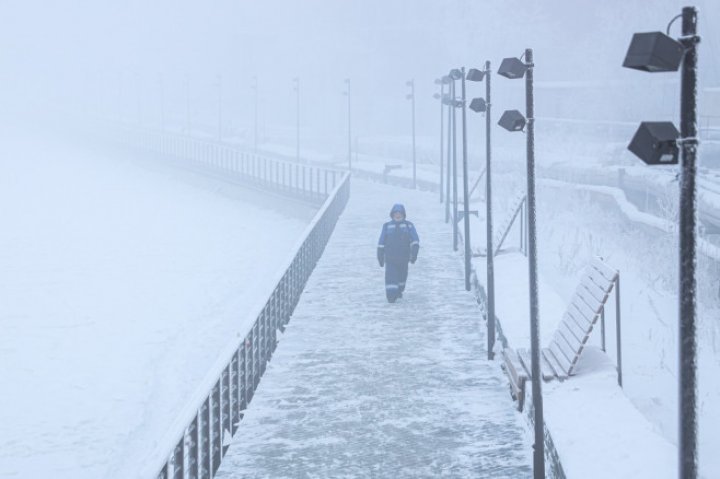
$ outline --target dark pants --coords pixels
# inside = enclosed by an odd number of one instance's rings
[[[387,298],[389,302],[393,302],[401,295],[404,290],[408,274],[408,261],[402,262],[386,262],[385,267],[385,285]]]

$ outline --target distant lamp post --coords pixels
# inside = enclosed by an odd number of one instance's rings
[[[539,332],[539,301],[537,271],[536,218],[534,137],[533,60],[533,49],[526,49],[524,54],[525,62],[517,58],[504,58],[498,70],[498,74],[510,79],[517,79],[525,77],[526,105],[526,113],[525,117],[516,110],[505,111],[499,122],[500,126],[511,132],[522,131],[527,124],[526,141],[527,174],[528,242],[529,289],[530,303],[531,349],[532,397],[534,412],[534,430],[533,475],[534,479],[541,479],[545,477],[544,440],[544,426],[540,363]]]
[[[410,87],[410,93],[406,94],[406,99],[411,100],[411,108],[412,130],[412,150],[413,172],[413,179],[412,186],[414,190],[417,186],[416,171],[416,145],[415,122],[415,86],[414,79],[406,82],[406,86]]]
[[[664,35],[660,32],[640,33],[634,35],[623,63],[623,67],[650,72],[675,72],[681,66],[681,96],[680,129],[679,133],[671,122],[645,122],[641,124],[628,148],[648,165],[678,164],[678,152],[681,158],[681,170],[679,212],[679,390],[679,477],[683,479],[695,479],[697,475],[697,389],[696,374],[697,352],[696,325],[696,173],[697,169],[696,160],[698,144],[697,131],[697,48],[700,38],[697,34],[697,10],[693,7],[684,7],[681,14],[671,20]],[[671,24],[682,17],[682,35],[678,42],[668,36]]]
[[[474,98],[470,103],[469,108],[476,113],[485,113],[486,139],[486,254],[487,286],[487,318],[488,340],[488,360],[494,359],[494,348],[496,332],[495,315],[494,268],[493,224],[492,219],[491,144],[491,89],[490,62],[486,61],[484,70],[470,69],[467,75],[468,81],[480,82],[486,79],[486,93],[485,98]]]
[[[293,78],[294,90],[296,93],[296,162],[299,163],[300,161],[300,86],[299,77]]]
[[[221,142],[222,140],[222,75],[217,75],[216,81],[218,97],[218,108],[217,112],[218,122],[218,131],[217,133],[218,137],[218,141]]]
[[[435,80],[434,83],[440,87],[439,93],[434,93],[433,98],[439,100],[440,106],[440,157],[439,167],[440,171],[439,178],[439,189],[440,203],[443,203],[444,187],[444,108],[445,104],[441,101],[445,95],[445,85],[450,82],[448,77],[445,76]],[[444,80],[448,78],[448,82]]]
[[[453,250],[458,251],[458,230],[457,226],[458,220],[457,191],[457,152],[456,109],[462,107],[462,102],[456,99],[456,81],[463,77],[463,73],[458,69],[452,69],[448,75],[451,80],[450,96],[448,100],[448,104],[453,107],[451,119],[452,125],[452,179],[453,211],[452,217],[453,227]]]
[[[452,143],[451,139],[452,131],[452,117],[454,113],[454,109],[451,106],[453,100],[450,95],[452,87],[448,86],[448,93],[445,93],[441,99],[442,105],[447,107],[446,149],[445,160],[446,165],[445,184],[445,222],[448,223],[451,217],[451,182],[452,160],[451,162]],[[449,80],[448,84],[449,86],[451,81],[450,76],[444,76]]]
[[[352,141],[351,118],[351,101],[350,78],[345,78],[344,82],[346,86],[346,90],[342,93],[347,97],[347,112],[348,116],[347,120],[348,128],[348,170],[351,171],[352,169]]]
[[[259,95],[259,89],[258,80],[257,76],[253,76],[253,82],[251,88],[254,93],[254,137],[253,139],[254,153],[257,153],[258,145],[258,117]]]
[[[471,291],[470,277],[471,273],[471,244],[469,220],[470,213],[469,206],[468,164],[467,149],[467,137],[466,100],[466,88],[465,67],[460,68],[461,92],[461,99],[458,106],[462,112],[461,116],[462,120],[462,138],[463,182],[463,212],[464,234],[464,253],[465,275],[465,290]]]

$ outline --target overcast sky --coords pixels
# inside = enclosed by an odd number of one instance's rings
[[[256,75],[260,88],[262,123],[268,126],[291,127],[296,119],[292,78],[300,77],[302,123],[315,131],[338,131],[345,127],[346,100],[342,95],[344,78],[351,78],[356,128],[368,134],[406,134],[409,111],[405,81],[415,78],[418,102],[418,127],[421,133],[432,134],[436,128],[433,79],[455,66],[480,66],[487,59],[496,67],[504,56],[520,56],[527,46],[534,49],[538,85],[557,85],[556,81],[584,81],[607,86],[619,83],[658,85],[677,79],[674,75],[645,75],[620,68],[632,32],[662,30],[685,3],[677,0],[632,1],[624,0],[542,0],[432,0],[205,0],[134,0],[112,1],[90,0],[4,0],[0,7],[0,81],[3,85],[0,101],[6,111],[21,109],[39,113],[55,105],[93,108],[148,122],[159,116],[162,95],[169,121],[184,122],[189,98],[194,122],[211,124],[216,117],[218,94],[222,94],[223,114],[233,129],[252,123],[252,80]],[[717,27],[720,23],[720,2],[702,0],[696,3],[700,10],[702,86],[720,86]],[[592,100],[588,92],[575,91],[579,105],[598,102],[598,116],[627,120],[627,103],[631,99],[641,113],[654,105],[673,115],[676,101],[650,94],[637,99],[621,86]],[[521,101],[521,86],[495,77],[498,101]],[[553,112],[554,100],[537,115],[569,115],[567,108]],[[481,94],[482,88],[474,85],[471,94]],[[674,25],[672,35],[679,35],[679,22]]]

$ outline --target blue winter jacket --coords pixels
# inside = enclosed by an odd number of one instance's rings
[[[403,215],[403,219],[399,221],[391,220],[383,225],[378,244],[378,260],[381,265],[386,261],[394,263],[405,262],[415,262],[419,249],[419,237],[412,222],[405,220],[405,210],[403,204],[395,204],[391,210],[390,215],[392,219],[393,212],[401,212]]]

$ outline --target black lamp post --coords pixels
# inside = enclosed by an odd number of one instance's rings
[[[299,163],[300,161],[300,88],[299,77],[293,78],[294,90],[296,93],[296,162]]]
[[[191,132],[191,118],[190,95],[190,86],[189,77],[186,73],[185,78],[185,92],[186,100],[185,104],[186,114],[186,135],[190,136]]]
[[[218,102],[218,108],[217,112],[218,118],[218,141],[221,142],[222,140],[222,76],[218,74],[216,80],[217,80]]]
[[[463,168],[463,211],[464,233],[464,252],[465,274],[465,288],[467,292],[471,290],[470,278],[471,268],[471,243],[469,221],[470,212],[469,207],[468,167],[467,148],[467,142],[466,99],[466,81],[465,68],[461,67],[461,94],[460,107],[462,110],[462,146]]]
[[[534,413],[534,444],[533,477],[536,479],[545,478],[544,443],[544,426],[540,363],[539,332],[539,300],[537,274],[536,215],[534,139],[533,62],[533,49],[525,49],[525,63],[517,58],[504,58],[498,70],[498,74],[510,79],[517,79],[525,77],[526,105],[526,119],[517,110],[505,111],[498,124],[509,131],[522,131],[523,126],[527,125],[526,140],[527,176],[529,290],[530,304],[532,396]]]
[[[450,194],[451,194],[451,140],[452,122],[453,108],[451,108],[452,103],[454,100],[451,96],[453,89],[451,84],[452,80],[449,76],[445,76],[444,79],[447,79],[448,88],[449,92],[444,95],[441,100],[442,104],[448,107],[447,109],[446,152],[445,156],[446,160],[445,191],[445,221],[447,224],[450,220],[451,212],[450,206],[451,202]]]
[[[451,140],[452,146],[452,183],[453,205],[452,217],[453,227],[453,250],[458,251],[458,231],[457,227],[458,219],[457,190],[457,144],[456,121],[456,109],[462,106],[462,103],[456,99],[456,81],[463,77],[463,73],[458,69],[452,69],[449,74],[451,81],[449,104],[451,106],[452,116],[451,114],[452,134]]]
[[[495,315],[494,272],[494,258],[492,208],[491,171],[491,75],[490,62],[486,61],[484,70],[470,69],[467,76],[467,80],[478,82],[486,80],[486,93],[485,98],[474,98],[468,107],[477,113],[485,112],[486,121],[486,258],[487,280],[487,319],[488,341],[488,360],[494,360],[494,348],[496,332]]]
[[[440,203],[443,203],[444,167],[444,105],[442,101],[443,96],[445,95],[443,78],[438,78],[434,83],[440,87],[440,92],[433,95],[435,99],[439,100],[440,106],[440,145],[439,190]]]
[[[158,77],[159,94],[160,102],[160,120],[161,130],[164,134],[166,125],[165,108],[165,96],[164,77],[161,72]]]
[[[410,93],[406,95],[406,99],[411,100],[412,138],[412,149],[413,171],[413,181],[412,186],[414,190],[416,187],[416,148],[415,125],[415,88],[414,79],[413,79],[406,82],[406,84],[410,89]]]
[[[671,122],[645,122],[641,124],[628,148],[649,165],[678,163],[678,153],[682,158],[679,209],[679,430],[679,477],[683,479],[695,479],[697,475],[697,389],[696,376],[697,362],[696,317],[696,173],[697,169],[696,160],[698,144],[697,133],[697,48],[700,38],[697,34],[697,10],[693,7],[684,7],[681,15],[676,16],[667,27],[667,35],[660,32],[639,33],[634,35],[622,66],[649,72],[675,72],[681,65],[681,106],[680,133]],[[669,37],[670,26],[677,18],[682,18],[682,35],[678,41]]]
[[[254,152],[257,153],[258,143],[258,114],[259,92],[259,88],[257,76],[253,76],[253,82],[251,87],[254,93]]]
[[[346,97],[347,95],[347,110],[348,116],[347,120],[348,128],[348,170],[351,171],[352,167],[352,141],[351,118],[351,100],[350,79],[348,78],[344,80],[346,87],[346,91],[343,92]]]

